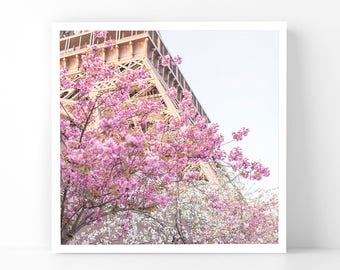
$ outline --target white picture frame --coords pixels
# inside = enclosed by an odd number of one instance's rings
[[[285,22],[118,22],[90,23],[82,22],[80,23],[53,23],[52,38],[52,109],[52,170],[51,174],[52,184],[52,207],[51,211],[52,225],[52,252],[57,253],[286,253],[286,126],[287,88],[286,90],[287,65],[286,61],[287,57],[287,27]],[[202,30],[207,31],[211,30],[230,31],[277,31],[279,38],[279,72],[278,95],[279,99],[278,106],[278,149],[279,217],[279,244],[208,244],[192,245],[188,244],[178,245],[61,245],[60,240],[60,179],[59,164],[60,140],[59,115],[60,111],[59,104],[59,31],[64,30],[85,30],[118,30],[122,29],[127,30],[134,30],[138,29],[149,30]]]

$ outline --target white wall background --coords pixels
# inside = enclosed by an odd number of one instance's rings
[[[51,59],[51,22],[80,21],[199,21],[205,20],[250,21],[288,21],[288,204],[288,248],[310,247],[315,248],[340,248],[340,160],[339,156],[340,144],[339,128],[340,104],[340,1],[336,0],[312,1],[308,0],[256,0],[220,0],[140,1],[104,1],[74,1],[64,0],[54,1],[3,1],[0,5],[0,57],[1,61],[0,132],[0,150],[1,194],[0,245],[4,247],[21,247],[50,249],[50,135]]]

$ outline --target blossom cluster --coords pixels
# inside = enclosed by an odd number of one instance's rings
[[[263,166],[260,162],[256,161],[251,161],[247,158],[243,156],[243,153],[240,147],[235,147],[229,152],[228,156],[229,164],[234,171],[235,172],[237,172],[245,178],[247,178],[251,180],[260,180],[264,177],[268,177],[270,175],[270,171],[269,168]]]
[[[115,41],[113,39],[109,39],[109,40],[104,41],[104,46],[106,47],[113,48],[114,44],[115,46]]]
[[[247,136],[249,132],[249,129],[244,127],[239,130],[240,131],[234,132],[232,134],[233,140],[237,141],[241,141],[245,135],[246,136]]]
[[[107,34],[107,31],[96,31],[92,32],[94,33],[94,38],[105,38]]]
[[[182,62],[182,58],[178,55],[172,58],[171,57],[171,56],[167,54],[167,55],[164,56],[161,61],[161,65],[164,66],[168,66],[169,64],[176,65],[180,65]]]
[[[214,195],[209,195],[209,206],[213,209],[215,209],[214,213],[224,221],[222,223],[224,227],[221,228],[219,224],[209,225],[208,230],[217,230],[217,237],[221,243],[239,244],[243,243],[252,244],[278,243],[278,220],[277,216],[278,200],[276,195],[270,194],[266,200],[254,201],[249,201],[241,200],[237,196],[233,197],[229,196],[227,198]],[[217,220],[221,220],[218,217]]]

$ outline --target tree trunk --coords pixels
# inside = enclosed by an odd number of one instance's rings
[[[69,233],[66,231],[62,231],[61,234],[61,244],[63,245],[67,245],[71,238],[70,237],[70,233]]]

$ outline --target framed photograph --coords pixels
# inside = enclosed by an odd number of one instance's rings
[[[108,23],[58,23],[53,25],[52,153],[52,252],[65,253],[286,253],[286,22],[203,22],[181,23],[112,22]]]

